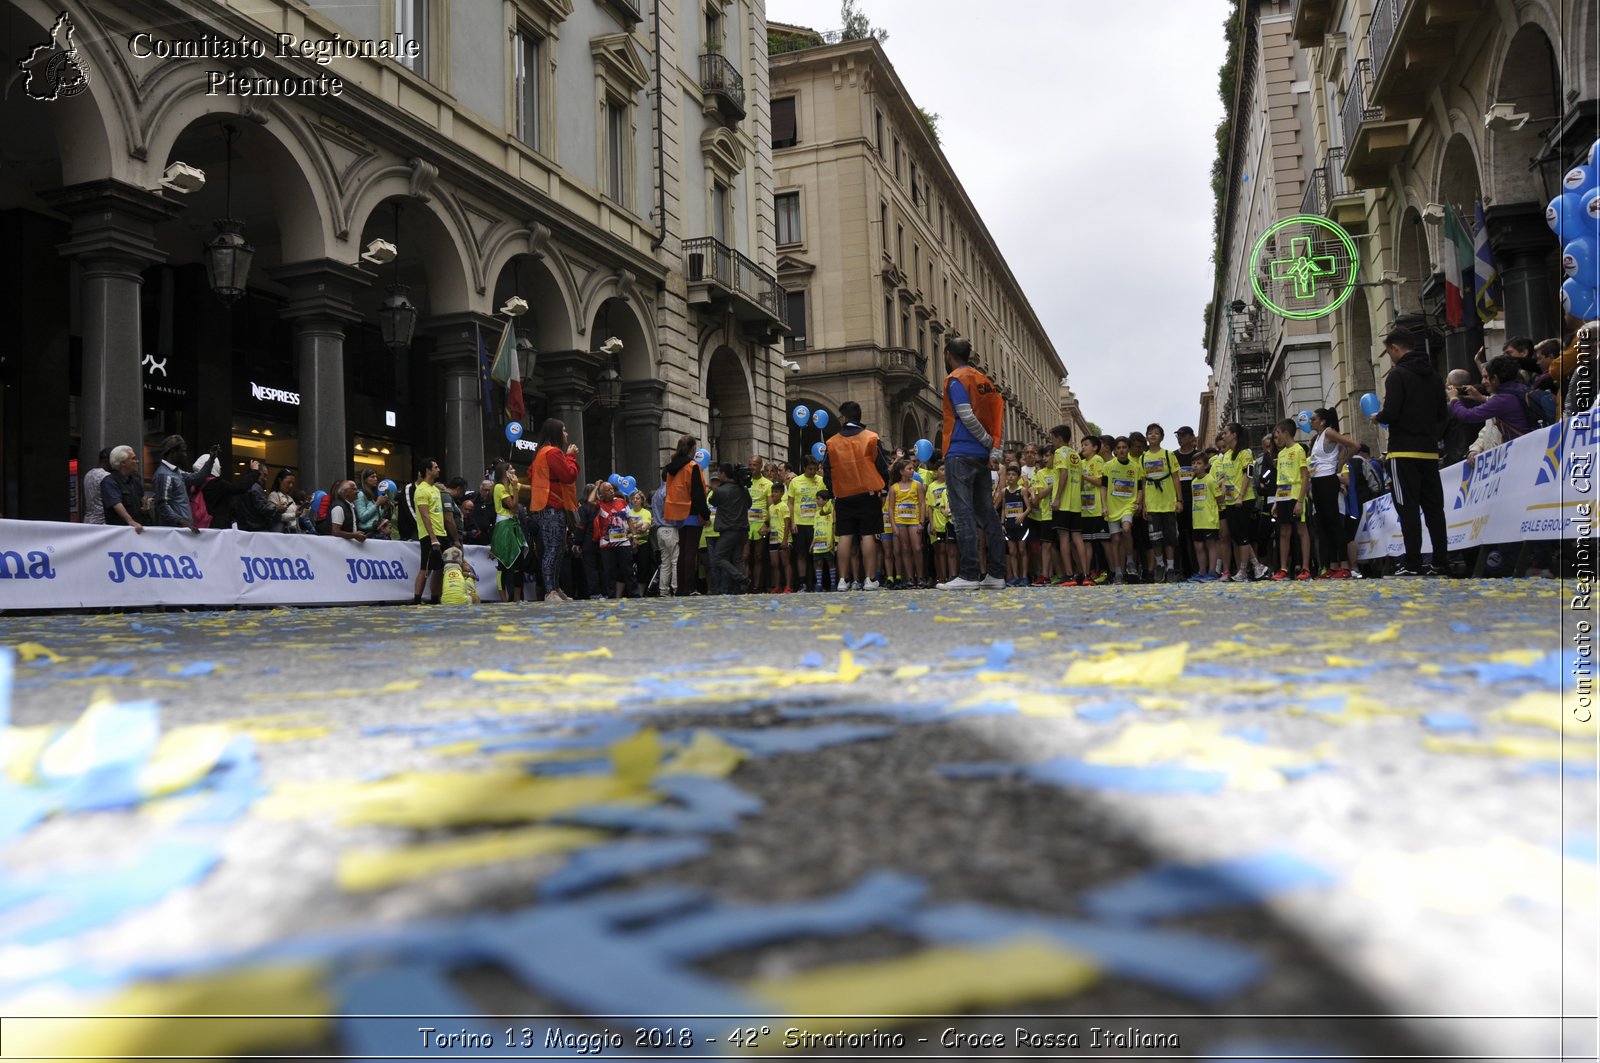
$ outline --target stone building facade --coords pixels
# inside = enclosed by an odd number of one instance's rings
[[[308,490],[371,466],[401,482],[424,455],[471,479],[496,455],[525,459],[484,404],[479,365],[507,322],[496,310],[517,294],[531,307],[516,323],[531,430],[547,415],[562,418],[583,449],[586,478],[621,470],[648,484],[679,432],[711,438],[711,389],[742,444],[767,448],[780,438],[783,400],[778,347],[786,305],[776,278],[763,0],[496,0],[392,0],[370,4],[280,0],[242,6],[209,1],[2,0],[9,42],[71,53],[89,76],[82,92],[52,101],[13,91],[0,104],[8,161],[0,176],[0,214],[13,237],[0,296],[17,327],[0,362],[0,514],[68,520],[75,505],[65,481],[107,446],[147,444],[179,431],[197,448],[220,441],[229,464],[253,457],[298,469]],[[232,218],[254,258],[232,301],[217,298],[205,248],[219,219]],[[406,46],[404,56],[314,56],[277,47],[279,33],[307,42],[366,40]],[[383,315],[403,303],[415,309],[410,344],[389,344]],[[177,162],[205,172],[202,189],[161,182]],[[392,263],[361,256],[379,238],[397,247]],[[342,83],[338,94],[305,86],[318,78]],[[240,57],[216,41],[261,44]],[[52,37],[63,9],[74,33]],[[243,81],[275,91],[237,92]]]
[[[977,363],[1001,385],[1008,399],[1005,433],[1008,440],[1039,440],[1061,417],[1059,386],[1066,369],[1022,290],[881,45],[873,39],[846,41],[799,27],[771,26],[771,61],[778,270],[789,300],[786,392],[789,405],[828,410],[836,418],[839,403],[853,398],[888,445],[908,446],[920,437],[939,442],[944,337],[954,331],[972,339]],[[791,454],[818,440],[816,431],[791,428]]]
[[[1399,320],[1422,327],[1438,369],[1467,367],[1480,345],[1496,352],[1507,337],[1560,335],[1560,248],[1542,217],[1564,174],[1600,135],[1600,4],[1593,0],[1531,0],[1511,5],[1462,0],[1300,0],[1296,4],[1245,1],[1238,98],[1224,207],[1223,275],[1208,321],[1208,355],[1224,420],[1250,408],[1254,367],[1293,365],[1294,350],[1317,350],[1322,401],[1306,403],[1278,372],[1266,372],[1264,417],[1279,417],[1314,404],[1333,407],[1356,434],[1378,446],[1379,436],[1357,412],[1361,394],[1379,389],[1388,365],[1378,345],[1385,328]],[[1275,213],[1329,217],[1350,232],[1359,251],[1358,283],[1345,306],[1312,324],[1286,323],[1259,313],[1248,293],[1249,251]],[[1442,247],[1444,204],[1451,203],[1471,228],[1480,199],[1502,289],[1499,314],[1486,323],[1470,310],[1459,326],[1446,321]],[[1273,181],[1270,197],[1257,185]]]

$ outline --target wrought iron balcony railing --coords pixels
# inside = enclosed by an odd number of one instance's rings
[[[1362,125],[1366,122],[1380,120],[1384,114],[1381,108],[1368,107],[1366,103],[1366,90],[1372,69],[1369,59],[1360,59],[1351,72],[1350,86],[1341,111],[1341,122],[1346,146],[1355,143]]]
[[[1382,69],[1398,28],[1402,0],[1377,0],[1373,8],[1368,31],[1371,76],[1376,78]]]
[[[1329,204],[1334,200],[1352,194],[1343,170],[1345,151],[1343,145],[1329,148],[1323,168],[1326,182],[1326,193]]]
[[[772,274],[758,266],[745,255],[728,247],[712,237],[702,237],[684,241],[685,273],[690,284],[711,282],[761,308],[774,322],[787,327],[787,293]]]
[[[1301,215],[1325,216],[1328,204],[1328,171],[1326,164],[1311,170],[1303,194],[1300,209]]]
[[[728,59],[719,53],[705,53],[700,58],[700,81],[703,92],[719,94],[740,118],[745,114],[745,96],[742,76]]]
[[[775,31],[769,28],[768,37],[769,57],[839,43],[844,39],[842,30],[835,30],[818,32],[808,31],[799,32]]]

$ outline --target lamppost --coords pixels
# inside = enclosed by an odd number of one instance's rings
[[[204,254],[210,289],[224,304],[230,306],[246,291],[246,282],[255,249],[242,237],[242,222],[231,217],[231,197],[232,144],[238,133],[237,128],[231,124],[224,125],[226,148],[225,204],[224,217],[213,222],[218,234],[205,246]]]
[[[387,287],[387,296],[378,312],[378,316],[383,343],[398,356],[408,350],[412,340],[418,315],[416,308],[408,299],[408,287],[398,283],[398,254],[392,261],[394,267],[393,282]],[[395,246],[399,245],[399,225],[401,205],[398,200],[394,205]]]

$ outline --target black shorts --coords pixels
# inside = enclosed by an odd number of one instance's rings
[[[443,541],[436,547],[425,538],[420,540],[421,554],[419,565],[419,570],[426,571],[442,572],[444,567],[442,556],[444,546]]]
[[[841,537],[850,536],[877,536],[882,534],[883,524],[882,500],[871,494],[861,494],[835,500],[836,534]]]
[[[1147,513],[1146,517],[1149,539],[1152,543],[1161,543],[1165,545],[1177,544],[1178,540],[1178,526],[1176,513]]]
[[[1077,530],[1084,541],[1094,541],[1105,540],[1109,538],[1108,526],[1104,516],[1086,516],[1078,514]]]
[[[1274,520],[1280,524],[1291,523],[1304,523],[1306,507],[1302,506],[1301,516],[1297,518],[1294,514],[1295,500],[1284,500],[1272,502],[1272,515]]]
[[[1224,513],[1230,537],[1233,542],[1248,545],[1253,535],[1255,524],[1255,502],[1251,500],[1241,502],[1227,508]]]
[[[1026,523],[1004,521],[1003,528],[1006,538],[1010,542],[1023,542],[1028,529]]]
[[[1150,545],[1149,524],[1145,517],[1134,516],[1132,526],[1132,543],[1135,549],[1143,550]]]
[[[814,536],[814,527],[810,525],[801,525],[797,524],[793,528],[791,544],[796,557],[809,556],[811,552]]]
[[[1054,524],[1051,520],[1028,517],[1027,522],[1027,542],[1042,542],[1048,544],[1054,544],[1057,540]]]
[[[1191,533],[1193,542],[1207,542],[1216,541],[1219,536],[1218,529],[1206,529],[1194,528]]]
[[[1057,532],[1066,532],[1070,533],[1078,530],[1079,513],[1063,510],[1054,510],[1053,515],[1053,525]]]

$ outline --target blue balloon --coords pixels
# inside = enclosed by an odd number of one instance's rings
[[[919,462],[926,462],[932,459],[933,453],[933,444],[928,439],[919,439],[914,445],[914,452],[915,456]]]
[[[1588,165],[1578,165],[1569,170],[1563,177],[1563,187],[1566,193],[1577,193],[1581,198],[1597,187],[1597,175],[1595,167]]]
[[[378,492],[382,495],[392,495],[396,492],[397,487],[393,480],[385,479],[378,484]]]
[[[1362,414],[1370,418],[1381,410],[1382,406],[1380,399],[1374,392],[1368,392],[1361,397],[1360,402],[1360,407]]]
[[[509,443],[515,443],[521,439],[524,431],[522,423],[515,421],[507,423],[505,430],[505,435]]]
[[[1296,417],[1296,422],[1298,427],[1301,432],[1308,433],[1312,432],[1312,412],[1308,410],[1301,410]]]
[[[827,448],[825,444],[819,441],[813,445],[810,452],[812,457],[819,462],[823,461],[827,452]]]
[[[807,423],[811,415],[810,409],[806,406],[802,404],[796,406],[793,410],[792,414],[794,422],[797,426],[804,427]]]
[[[1586,157],[1587,164],[1593,167],[1600,167],[1600,139],[1597,139],[1591,147]]]
[[[1581,238],[1572,241],[1565,246],[1563,254],[1563,272],[1565,277],[1578,279],[1581,285],[1586,279],[1591,283],[1596,279],[1595,270],[1596,256],[1594,242],[1586,238]]]
[[[609,484],[615,488],[620,488],[622,481],[621,475],[614,472],[608,476],[607,481]]]
[[[1547,206],[1545,217],[1547,224],[1563,243],[1579,238],[1584,234],[1583,220],[1585,216],[1583,199],[1573,192],[1555,197]]]
[[[1575,279],[1569,278],[1561,284],[1561,301],[1566,312],[1585,321],[1600,319],[1600,293],[1594,285],[1585,286],[1578,283]]]
[[[1579,223],[1582,228],[1581,236],[1596,240],[1600,245],[1600,189],[1596,189],[1580,197],[1581,202]]]
[[[820,430],[826,428],[829,422],[829,417],[828,412],[822,409],[818,409],[813,412],[811,419],[813,425]]]
[[[704,469],[709,468],[710,458],[710,452],[704,448],[698,448],[693,455],[695,461]]]
[[[630,476],[622,476],[619,487],[623,494],[631,496],[637,489],[637,483],[634,477]]]

